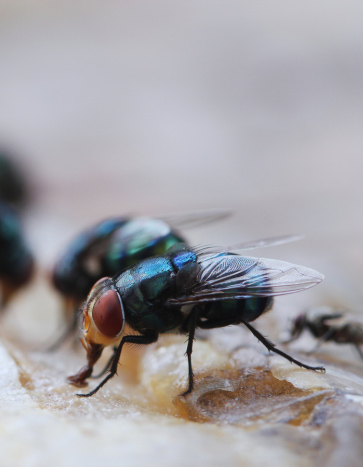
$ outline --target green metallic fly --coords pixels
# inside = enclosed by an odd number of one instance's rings
[[[194,387],[191,356],[196,328],[208,329],[219,328],[235,324],[243,324],[270,350],[307,369],[325,371],[323,367],[312,367],[302,363],[276,348],[271,342],[249,324],[271,308],[274,296],[293,293],[310,288],[323,280],[323,276],[314,270],[282,261],[242,256],[231,251],[205,247],[193,248],[185,244],[175,244],[165,254],[144,260],[132,267],[110,277],[103,278],[94,285],[83,307],[82,343],[87,352],[87,364],[75,375],[68,378],[68,382],[80,387],[86,386],[86,379],[92,376],[94,366],[106,346],[114,346],[114,354],[110,362],[109,373],[94,390],[81,396],[92,396],[111,378],[116,374],[118,362],[124,345],[128,343],[145,345],[157,341],[159,334],[174,332],[188,335],[187,355],[188,359],[188,388],[182,395],[190,393]],[[282,242],[280,238],[269,240],[255,242],[245,245],[249,248]],[[125,323],[132,333],[125,333]]]

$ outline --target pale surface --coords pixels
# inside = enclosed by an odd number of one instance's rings
[[[322,375],[294,367],[280,357],[267,357],[242,328],[212,332],[211,341],[197,340],[193,356],[196,379],[196,390],[186,398],[177,397],[186,387],[187,366],[183,354],[185,350],[184,338],[176,336],[162,338],[142,355],[140,362],[132,352],[125,354],[120,377],[113,380],[91,399],[80,399],[75,396],[76,390],[65,383],[63,376],[83,364],[84,353],[70,349],[51,355],[38,352],[26,352],[3,340],[0,350],[1,373],[1,433],[0,440],[2,465],[17,465],[36,466],[85,464],[95,467],[106,460],[117,465],[197,465],[202,462],[217,466],[224,462],[228,465],[279,466],[337,465],[349,455],[351,459],[347,465],[358,465],[363,454],[359,440],[363,434],[363,381],[360,361],[353,360],[342,369],[341,360],[331,364],[329,354],[321,353],[318,362],[326,365],[328,374]],[[317,360],[303,356],[304,361],[317,365]],[[351,358],[346,351],[344,357]]]
[[[299,295],[279,298],[275,310],[257,321],[256,327],[276,342],[288,326],[288,319],[309,305],[324,304],[340,306],[361,313],[363,265],[363,218],[361,214],[363,156],[363,52],[362,3],[354,1],[257,2],[155,1],[40,1],[0,0],[0,140],[17,152],[34,184],[34,200],[25,217],[26,230],[38,260],[38,274],[33,284],[12,302],[2,320],[0,355],[0,464],[6,466],[154,465],[159,466],[235,465],[252,466],[361,466],[363,457],[362,436],[363,364],[348,346],[325,345],[314,358],[328,368],[325,376],[298,369],[278,357],[267,357],[263,347],[242,328],[210,332],[208,340],[198,340],[195,345],[196,391],[185,401],[176,398],[186,387],[185,337],[167,336],[142,354],[129,351],[119,375],[91,400],[80,400],[64,379],[84,364],[85,353],[68,348],[51,355],[40,352],[61,328],[61,303],[48,285],[46,275],[59,252],[79,229],[108,216],[127,213],[152,214],[231,206],[236,215],[225,222],[185,232],[192,243],[228,245],[256,238],[295,233],[306,234],[305,242],[256,251],[256,255],[283,259],[317,269],[326,275],[323,285]],[[314,363],[304,352],[314,347],[314,340],[306,335],[288,348],[297,358]]]

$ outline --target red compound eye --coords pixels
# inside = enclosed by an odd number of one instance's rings
[[[123,327],[124,319],[123,311],[121,305],[118,294],[113,290],[109,290],[104,293],[101,296],[96,302],[93,308],[92,315],[95,324],[100,332],[104,335],[111,338],[117,336],[121,331]]]

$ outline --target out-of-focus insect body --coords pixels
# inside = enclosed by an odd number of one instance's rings
[[[65,331],[49,350],[54,350],[74,331],[77,325],[77,317],[79,308],[87,296],[94,283],[104,276],[112,276],[118,272],[134,265],[140,261],[151,256],[164,253],[171,246],[184,240],[181,236],[162,220],[144,217],[120,217],[107,219],[84,231],[76,237],[58,261],[54,269],[52,279],[55,286],[65,299],[67,319],[69,323]]]
[[[129,268],[141,261],[150,257],[163,254],[172,246],[177,243],[185,242],[185,239],[165,222],[158,219],[148,218],[130,218],[114,235],[104,256],[102,263],[104,272],[111,276],[118,273],[122,269]]]
[[[56,264],[53,271],[53,284],[64,297],[71,297],[76,300],[82,301],[98,278],[99,272],[102,266],[103,256],[103,252],[98,250],[97,246],[102,245],[103,249],[107,248],[110,237],[116,230],[124,225],[128,221],[124,218],[118,218],[114,219],[108,219],[100,223],[93,227],[82,232],[74,239],[65,251]],[[90,258],[93,259],[93,255],[97,264],[89,264]]]
[[[193,390],[193,375],[191,361],[192,347],[196,327],[208,329],[243,323],[270,350],[305,368],[316,370],[324,370],[320,367],[311,367],[296,360],[278,349],[249,324],[270,308],[273,296],[300,291],[317,284],[322,280],[323,276],[312,270],[280,261],[245,257],[229,252],[217,252],[206,249],[193,249],[184,244],[178,244],[169,249],[165,255],[147,259],[111,278],[103,278],[92,288],[83,310],[83,333],[82,342],[87,352],[88,364],[75,375],[69,378],[69,382],[78,386],[85,386],[85,380],[92,375],[93,367],[100,356],[104,347],[110,345],[117,345],[108,375],[94,390],[85,396],[92,395],[115,374],[122,348],[125,343],[148,344],[156,341],[160,333],[177,332],[189,335],[187,351],[189,372],[189,381],[188,388],[184,395]],[[124,324],[139,334],[124,335]]]
[[[23,237],[21,225],[18,216],[12,207],[6,203],[0,202],[0,279],[2,286],[2,304],[5,305],[16,291],[21,287],[28,282],[32,274],[34,266],[33,258]]]
[[[22,172],[12,160],[10,155],[2,149],[0,149],[0,199],[7,202],[20,206],[26,202],[29,196],[29,189]]]
[[[132,266],[143,259],[159,254],[163,254],[170,246],[184,240],[164,222],[156,219],[148,218],[134,218],[120,217],[106,220],[86,230],[76,237],[56,264],[53,274],[53,282],[56,288],[65,296],[72,297],[76,300],[83,301],[96,281],[105,276],[112,276],[119,271]]]
[[[362,359],[363,359],[363,353],[360,347],[363,343],[363,322],[347,316],[342,312],[327,311],[326,309],[314,309],[299,315],[293,322],[291,332],[291,338],[284,342],[287,343],[296,340],[306,328],[314,337],[318,339],[318,343],[314,350],[318,349],[322,343],[331,341],[340,344],[351,344],[355,346]]]

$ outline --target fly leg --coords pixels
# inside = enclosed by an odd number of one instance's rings
[[[77,328],[78,319],[80,315],[79,312],[75,312],[72,318],[72,319],[58,339],[50,346],[45,350],[48,352],[53,352],[57,350],[67,339],[70,336],[74,333]]]
[[[319,371],[325,373],[325,367],[315,367],[309,366],[293,358],[289,355],[274,347],[276,346],[266,338],[247,322],[243,320],[240,320],[253,334],[268,350],[276,353],[282,356],[288,360],[292,363],[294,363],[299,366],[310,370]]]
[[[193,343],[195,334],[195,330],[197,326],[198,318],[200,310],[199,307],[195,306],[189,315],[187,320],[184,324],[183,328],[187,328],[189,331],[188,344],[187,348],[186,353],[188,360],[188,388],[185,392],[180,395],[184,397],[193,390],[194,384],[194,376],[192,368],[192,363],[191,358],[193,347]]]
[[[360,344],[354,344],[355,347],[362,360],[363,360],[363,354],[362,350],[359,345]]]
[[[77,306],[78,304],[73,300],[69,300],[66,305],[65,311],[67,316],[71,315],[71,320],[67,319],[68,323],[62,333],[56,341],[50,346],[46,350],[47,352],[51,352],[55,351],[66,341],[68,337],[75,333],[82,311],[82,309]]]
[[[111,356],[104,367],[102,371],[100,371],[97,375],[93,375],[89,377],[92,379],[97,379],[103,376],[107,371],[110,367],[115,356],[117,349],[117,347],[113,347],[113,351]]]
[[[100,357],[104,348],[102,345],[97,344],[93,344],[86,347],[87,353],[87,364],[80,369],[77,374],[74,375],[67,378],[67,382],[74,385],[79,387],[83,387],[87,385],[87,383],[85,380],[91,376],[94,366]]]
[[[117,368],[121,353],[123,345],[127,343],[132,343],[136,344],[145,345],[150,344],[157,341],[158,337],[158,333],[152,330],[148,330],[141,335],[132,335],[124,336],[122,339],[113,356],[112,362],[109,371],[109,373],[101,382],[95,389],[88,393],[84,394],[76,394],[80,397],[88,397],[94,395],[101,387],[105,385],[107,381],[113,377],[117,372]]]
[[[312,367],[305,364],[293,358],[287,354],[275,348],[275,345],[267,339],[261,334],[253,327],[247,322],[243,320],[234,318],[226,318],[219,320],[214,321],[210,320],[203,321],[199,320],[198,322],[198,326],[205,329],[209,329],[223,327],[236,324],[243,323],[253,334],[268,350],[276,353],[282,356],[291,362],[301,367],[312,370],[317,371],[325,372],[325,368],[321,367]]]

